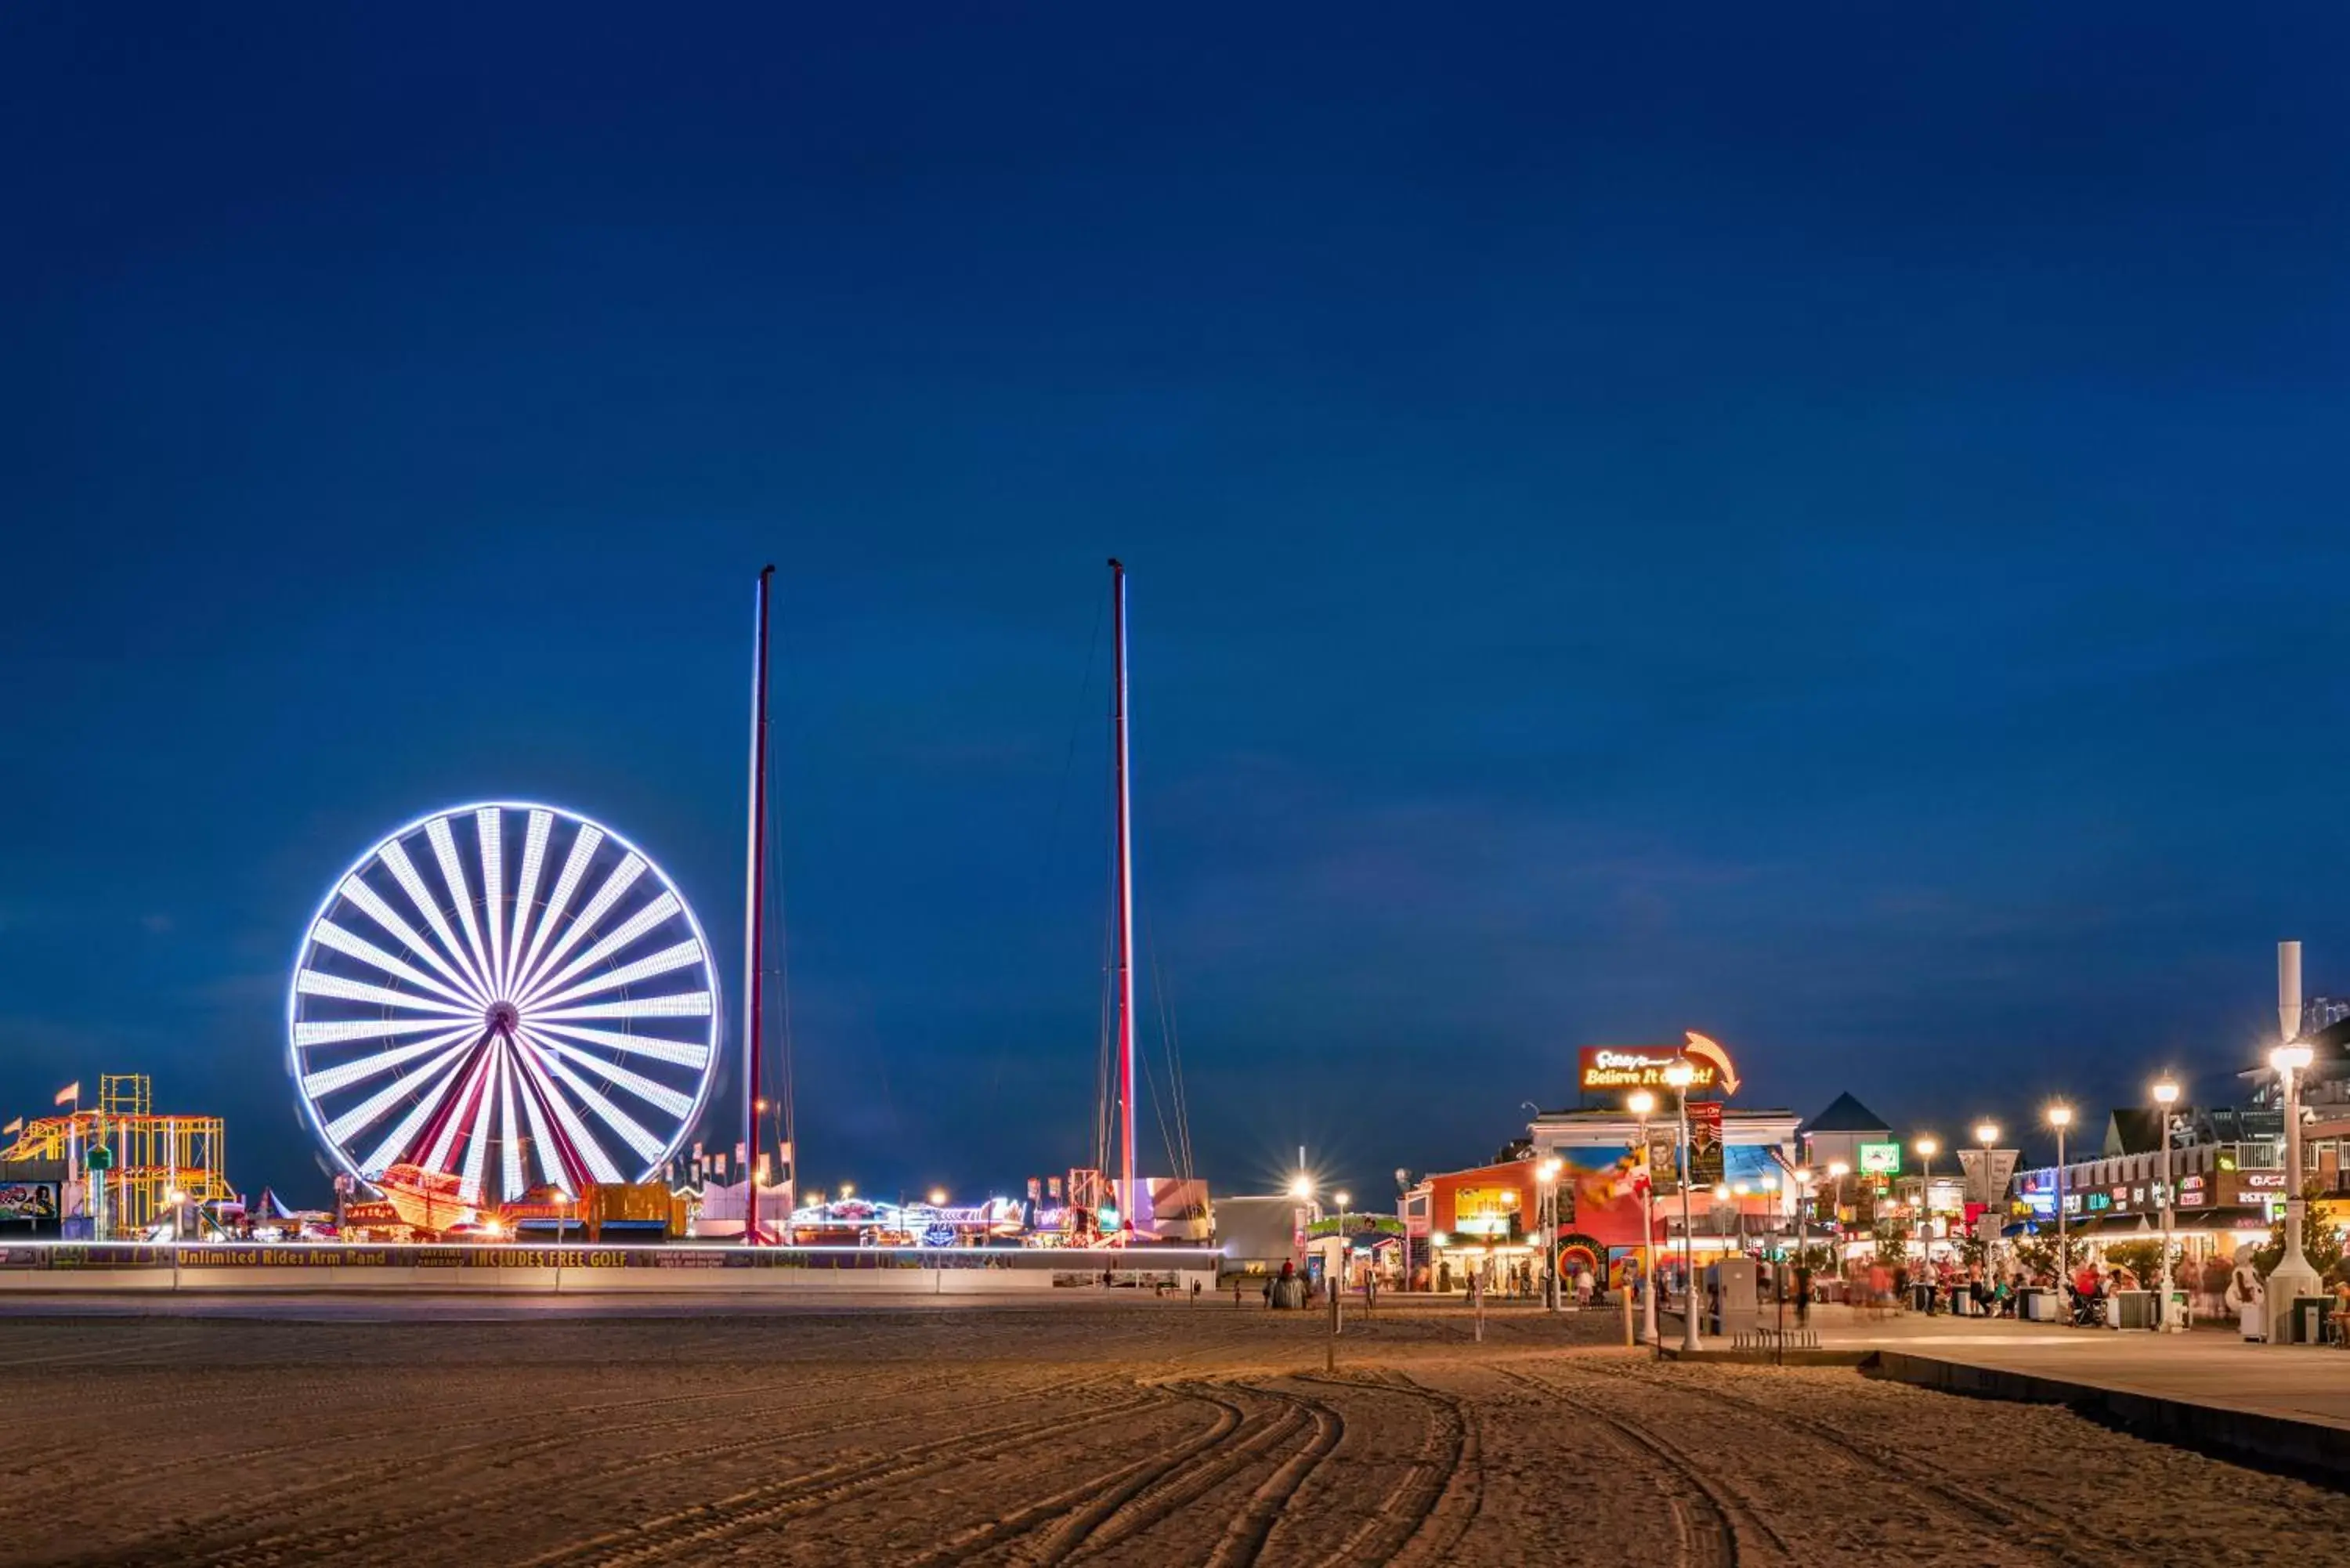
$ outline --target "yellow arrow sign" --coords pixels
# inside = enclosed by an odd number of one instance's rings
[[[1729,1054],[1720,1044],[1707,1036],[1693,1031],[1687,1031],[1684,1054],[1714,1064],[1724,1095],[1735,1095],[1740,1082]]]

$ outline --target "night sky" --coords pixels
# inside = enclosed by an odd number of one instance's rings
[[[695,904],[738,990],[745,690],[754,575],[778,564],[777,811],[806,1179],[979,1189],[1078,1161],[1088,1145],[1106,888],[1105,556],[1132,566],[1139,925],[1178,1024],[1201,1168],[1220,1191],[1261,1189],[1305,1141],[1322,1168],[1383,1195],[1388,1170],[1471,1165],[1569,1089],[1574,1047],[1714,1033],[1739,1054],[1749,1103],[1812,1111],[1847,1088],[1908,1130],[2137,1095],[2153,1068],[2230,1069],[2273,1031],[2272,942],[2305,938],[2311,991],[2346,990],[2344,432],[2350,395],[2350,192],[2340,6],[1696,7],[1654,22],[1599,8],[1281,7],[272,8],[51,5],[0,11],[0,1117],[41,1109],[64,1081],[145,1068],[168,1107],[225,1114],[236,1184],[326,1193],[284,1071],[283,992],[302,927],[334,877],[382,833],[442,804],[541,797],[604,819],[656,855]]]

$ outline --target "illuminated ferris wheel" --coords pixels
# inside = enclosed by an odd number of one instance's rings
[[[491,804],[444,811],[400,828],[362,857],[329,892],[304,938],[288,1001],[290,1066],[309,1121],[339,1165],[372,1183],[396,1168],[467,1205],[514,1199],[541,1182],[575,1194],[582,1183],[642,1180],[671,1158],[697,1123],[716,1068],[717,986],[707,944],[691,911],[663,872],[639,849],[595,822],[540,805]]]

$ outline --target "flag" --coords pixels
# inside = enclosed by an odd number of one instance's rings
[[[0,1135],[7,1135],[18,1133],[23,1126],[23,1118],[21,1116],[12,1120],[4,1126],[0,1126]]]
[[[59,1106],[78,1104],[80,1089],[80,1084],[77,1081],[57,1091],[53,1103]]]

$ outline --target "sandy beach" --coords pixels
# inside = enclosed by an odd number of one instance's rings
[[[1206,1302],[666,1317],[401,1320],[156,1317],[0,1322],[0,1370],[12,1439],[0,1461],[0,1552],[9,1563],[1814,1563],[1891,1558],[1911,1564],[2337,1562],[2350,1559],[2350,1497],[2107,1431],[2059,1409],[1971,1402],[1831,1370],[1658,1366],[1620,1347],[1614,1317],[1496,1311],[1480,1345],[1462,1308],[1392,1308],[1350,1324],[1328,1373],[1322,1319]]]

